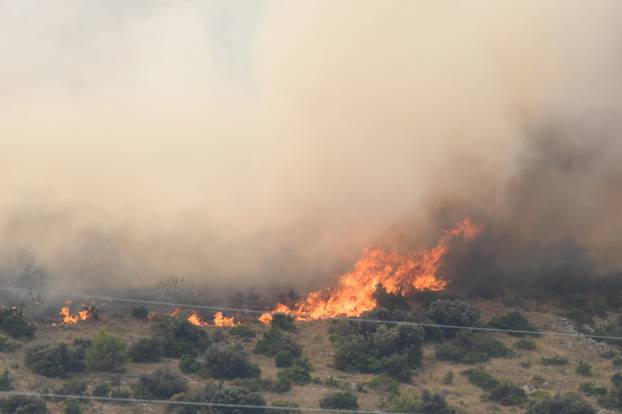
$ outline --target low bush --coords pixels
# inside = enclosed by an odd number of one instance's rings
[[[248,360],[248,354],[240,349],[222,344],[216,344],[208,349],[206,356],[206,366],[207,372],[211,377],[219,379],[251,378],[260,376],[260,369],[255,365],[250,364]]]
[[[66,400],[65,403],[64,414],[82,414],[83,412],[82,408],[80,404],[77,400]]]
[[[486,334],[466,332],[461,332],[453,339],[447,343],[436,346],[435,353],[437,359],[459,363],[471,364],[488,361],[490,358],[505,357],[512,355],[512,351],[501,342]]]
[[[575,371],[578,375],[586,377],[587,376],[591,376],[592,374],[592,367],[590,364],[583,361],[580,361],[577,366],[575,370]]]
[[[185,379],[178,374],[167,368],[159,368],[149,374],[141,374],[137,382],[133,387],[133,393],[134,397],[143,398],[168,399],[172,396],[187,390],[187,384]]]
[[[437,324],[456,326],[474,326],[479,322],[481,315],[480,311],[464,301],[454,300],[436,300],[430,304],[427,310],[427,317],[433,322]],[[453,337],[457,334],[457,329],[445,328],[441,328],[446,337]]]
[[[569,362],[568,358],[560,356],[555,356],[551,357],[542,357],[541,360],[541,364],[547,366],[558,366],[567,365]]]
[[[187,374],[195,374],[200,372],[202,368],[201,363],[193,356],[189,355],[185,355],[180,358],[179,364],[179,368],[182,373]]]
[[[513,344],[513,347],[520,350],[531,351],[535,350],[537,349],[537,345],[534,340],[528,339],[521,339],[519,340]]]
[[[395,394],[399,392],[400,385],[399,381],[395,380],[395,379],[385,375],[380,375],[382,376],[377,376],[366,384],[368,387],[375,390],[386,392],[393,394]]]
[[[616,387],[622,387],[622,374],[619,373],[615,373],[611,378],[612,385]]]
[[[264,332],[261,339],[257,342],[253,352],[271,357],[275,357],[280,352],[288,352],[296,357],[302,356],[302,348],[289,337],[285,335],[278,329],[269,329],[268,331]]]
[[[111,389],[110,393],[110,397],[120,399],[126,399],[131,397],[131,391],[128,387],[122,386],[118,387],[115,387]]]
[[[300,406],[299,405],[293,402],[284,400],[276,400],[271,403],[271,407],[276,407],[280,409],[278,410],[279,411],[275,410],[273,411],[277,413],[290,414],[297,413],[300,411],[296,409]],[[291,408],[291,410],[288,410],[284,408]]]
[[[40,344],[26,350],[25,357],[25,365],[35,373],[49,377],[63,377],[72,372],[79,372],[85,370],[85,353],[83,348],[79,347],[75,347],[71,348],[66,344],[53,345],[49,344]]]
[[[297,357],[289,351],[279,351],[275,356],[275,365],[280,368],[292,366],[295,361],[296,361]]]
[[[180,400],[203,402],[215,404],[232,405],[242,405],[253,406],[244,408],[221,406],[213,406],[208,408],[196,407],[191,406],[181,407],[176,410],[176,414],[193,414],[198,413],[223,414],[264,414],[267,410],[262,407],[266,405],[265,401],[259,393],[250,391],[248,389],[236,387],[226,387],[209,383],[200,390],[180,395]]]
[[[0,377],[0,391],[9,391],[14,389],[10,375],[8,370],[6,368]]]
[[[514,385],[510,383],[503,383],[490,390],[489,399],[501,405],[508,406],[514,406],[521,405],[525,404],[528,400],[526,392],[521,388]]]
[[[2,413],[13,414],[47,414],[48,412],[46,402],[36,397],[14,395],[0,399],[0,410]]]
[[[453,371],[449,371],[443,378],[443,384],[447,385],[451,385],[453,383],[454,375]]]
[[[401,382],[410,382],[411,378],[411,372],[412,370],[409,364],[409,359],[408,355],[404,354],[395,354],[390,356],[382,358],[382,367],[384,372],[391,377]]]
[[[86,364],[89,369],[96,371],[118,371],[123,367],[127,360],[127,345],[121,338],[111,335],[102,330],[95,335],[86,351]]]
[[[592,382],[585,382],[579,385],[579,391],[589,396],[602,396],[606,395],[608,391],[606,387],[600,387],[596,386],[596,384]]]
[[[163,347],[164,356],[174,358],[178,358],[186,354],[196,355],[200,352],[205,351],[208,347],[210,342],[206,331],[189,323],[187,320],[164,315],[160,315],[153,320],[152,328],[155,338],[161,342]]]
[[[75,380],[70,380],[63,383],[62,386],[56,389],[54,393],[65,395],[85,395],[88,386],[85,381],[81,380],[73,379]]]
[[[131,361],[137,363],[144,363],[159,362],[163,354],[163,343],[157,338],[141,338],[130,346],[128,350],[128,356]]]
[[[480,369],[470,369],[461,373],[466,376],[470,383],[476,386],[485,390],[489,391],[500,385],[500,382],[491,375],[484,371]]]
[[[246,325],[238,325],[232,328],[231,327],[230,333],[231,335],[240,337],[246,340],[250,340],[256,336],[256,332]]]
[[[596,414],[596,412],[592,406],[578,396],[573,394],[566,394],[566,395],[549,398],[538,401],[532,402],[527,409],[526,414]]]
[[[111,388],[110,384],[106,383],[97,383],[93,388],[92,395],[102,397],[110,396]]]
[[[338,392],[336,393],[330,393],[325,395],[320,399],[319,404],[321,408],[330,409],[358,409],[358,404],[357,397],[349,392]]]
[[[392,395],[388,400],[387,405],[387,409],[389,412],[402,413],[421,413],[423,406],[423,401],[420,395],[416,392],[410,389],[409,391],[397,394]]]
[[[149,312],[147,308],[143,306],[139,306],[132,309],[132,315],[135,319],[144,320],[148,319],[149,315]]]
[[[514,311],[506,314],[502,316],[494,317],[489,321],[488,326],[492,328],[504,330],[523,331],[535,331],[537,328],[530,324],[528,320],[522,313]],[[522,336],[525,334],[521,333],[514,332],[510,335],[518,336]]]
[[[286,314],[282,313],[274,313],[272,316],[271,327],[274,328],[286,331],[295,331],[296,329],[294,322],[294,318],[293,315]]]
[[[33,337],[35,330],[34,325],[25,319],[22,310],[15,307],[6,308],[0,309],[0,329],[9,335],[16,338],[28,338]]]
[[[9,340],[6,336],[2,335],[0,335],[0,352],[12,352],[16,350],[18,346],[14,343],[10,341]]]
[[[440,394],[436,393],[432,393],[427,390],[423,392],[422,398],[423,404],[421,412],[424,414],[456,414],[456,410],[449,405],[446,400],[445,397]]]
[[[291,389],[291,383],[288,379],[284,378],[280,378],[276,380],[267,379],[259,378],[251,378],[247,379],[241,379],[236,381],[234,385],[241,387],[253,392],[261,392],[284,393]]]
[[[287,368],[283,369],[277,373],[277,379],[281,381],[286,382],[292,383],[298,385],[305,385],[311,382],[312,380],[310,372],[311,372],[311,366],[307,361],[303,360],[297,360],[293,365]]]

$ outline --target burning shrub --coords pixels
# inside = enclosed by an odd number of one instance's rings
[[[502,316],[492,318],[488,324],[489,327],[497,329],[509,330],[522,331],[533,331],[537,328],[530,324],[527,318],[519,312],[511,312],[507,314]],[[510,335],[519,336],[525,335],[520,333],[512,333]]]
[[[46,403],[42,400],[38,398],[27,396],[14,395],[1,399],[0,400],[0,409],[3,413],[12,414],[47,414],[48,412]]]
[[[132,316],[136,319],[140,320],[144,320],[148,319],[149,315],[149,312],[147,308],[143,306],[139,306],[132,309]]]
[[[206,355],[207,372],[211,376],[218,379],[228,379],[243,378],[260,377],[260,368],[255,365],[250,364],[248,360],[248,354],[238,348],[234,348],[223,344],[218,344],[209,348]]]
[[[127,344],[120,338],[109,334],[102,330],[94,336],[91,343],[86,352],[86,363],[89,369],[97,371],[116,371],[122,368],[127,359]]]
[[[15,307],[8,308],[0,309],[0,329],[9,335],[18,338],[29,338],[34,335],[35,329],[33,325],[24,318],[22,310]]]
[[[352,394],[348,392],[339,392],[335,393],[330,393],[323,396],[320,400],[319,404],[321,408],[330,409],[358,409],[358,404],[357,397]]]
[[[128,355],[131,361],[136,363],[157,362],[160,360],[163,354],[163,343],[157,338],[141,338],[129,347],[128,351]]]
[[[249,340],[255,337],[256,336],[255,332],[251,328],[246,325],[237,325],[230,330],[230,334],[236,336],[243,338],[245,340]]]
[[[595,414],[596,412],[592,406],[575,394],[568,394],[561,396],[557,396],[553,398],[549,398],[532,403],[527,410],[526,414],[557,414],[561,413],[568,414]]]
[[[190,355],[183,355],[180,360],[179,364],[179,368],[182,373],[187,374],[195,374],[201,371],[201,362],[197,361],[195,357]]]
[[[480,311],[463,301],[455,300],[438,300],[431,303],[427,311],[428,318],[437,324],[455,326],[474,326],[479,322],[481,315]],[[456,336],[456,329],[446,328],[441,328],[447,338]]]
[[[178,374],[167,368],[159,368],[149,374],[141,374],[137,382],[133,387],[133,397],[144,398],[169,399],[173,395],[178,394],[187,390],[187,384],[185,379]]]
[[[272,314],[272,318],[271,323],[272,328],[280,329],[286,331],[295,331],[296,327],[294,323],[294,319],[293,315],[282,313],[276,313]]]
[[[436,358],[440,360],[451,361],[451,362],[472,364],[487,361],[491,358],[500,357],[506,357],[512,354],[512,351],[501,342],[487,335],[479,333],[463,332],[459,332],[456,337],[448,343],[437,345],[435,350]]]
[[[0,374],[0,391],[9,391],[14,389],[9,372],[6,368],[1,376]]]
[[[391,293],[387,292],[386,288],[381,284],[377,284],[372,296],[375,299],[378,306],[384,308],[391,310],[400,309],[408,309],[410,308],[407,301],[405,297],[399,293]]]
[[[84,370],[85,366],[85,354],[83,349],[76,347],[72,349],[66,344],[53,345],[49,344],[39,344],[27,350],[25,354],[25,365],[34,372],[49,377],[64,377],[70,372],[79,372]]]
[[[187,320],[169,316],[162,315],[155,318],[152,328],[156,338],[162,342],[164,349],[164,356],[169,357],[178,358],[185,354],[196,354],[207,349],[210,343],[206,331],[189,323]]]
[[[528,401],[527,395],[523,389],[514,385],[510,383],[503,383],[493,388],[490,392],[489,399],[502,405],[507,406],[511,406],[522,405]]]
[[[282,333],[280,330],[272,328],[265,332],[264,331],[262,338],[257,342],[253,352],[272,357],[276,356],[280,352],[288,352],[297,357],[301,356],[302,352],[302,348],[289,337]]]

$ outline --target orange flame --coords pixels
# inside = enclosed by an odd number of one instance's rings
[[[92,314],[91,307],[89,306],[83,307],[83,309],[76,314],[72,314],[69,306],[71,302],[69,301],[64,304],[61,308],[59,315],[63,318],[63,323],[68,325],[77,323],[77,322],[91,318]]]
[[[467,218],[452,229],[445,232],[436,246],[427,250],[405,254],[377,249],[367,249],[356,263],[353,271],[340,276],[334,287],[312,292],[291,308],[279,303],[272,312],[262,314],[259,318],[260,322],[267,324],[271,322],[273,313],[295,314],[296,319],[305,321],[331,318],[339,316],[354,317],[375,308],[377,304],[373,294],[378,284],[382,284],[388,292],[402,294],[418,290],[442,291],[446,289],[447,283],[438,273],[449,250],[450,240],[460,237],[466,241],[477,236],[482,229]]]
[[[216,312],[214,315],[214,325],[220,327],[233,327],[237,325],[235,321],[234,317],[227,317],[223,316],[222,312]]]
[[[209,325],[207,322],[203,321],[201,317],[196,311],[192,311],[188,317],[187,316],[187,321],[193,325],[201,327],[205,327]]]

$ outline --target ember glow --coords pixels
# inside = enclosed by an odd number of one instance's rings
[[[356,263],[352,271],[340,276],[335,286],[310,293],[306,297],[291,308],[279,303],[272,312],[262,314],[259,318],[260,322],[267,324],[271,322],[273,313],[293,314],[297,320],[307,321],[337,317],[355,317],[364,312],[374,309],[377,304],[373,294],[378,284],[382,284],[389,293],[407,294],[417,290],[441,291],[446,289],[447,283],[442,277],[439,272],[449,248],[450,241],[459,238],[466,240],[476,237],[482,229],[467,218],[453,228],[445,232],[436,246],[432,248],[405,254],[379,249],[367,249]]]
[[[60,310],[59,314],[62,318],[64,324],[69,325],[74,324],[80,321],[90,319],[93,313],[93,309],[91,305],[83,305],[81,310],[76,314],[72,314],[69,306],[71,302],[66,302],[64,306]]]

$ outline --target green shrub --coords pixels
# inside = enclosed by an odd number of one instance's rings
[[[55,393],[63,395],[84,395],[87,389],[87,383],[82,380],[73,379],[75,380],[70,380],[63,383],[62,386],[55,390]]]
[[[121,338],[111,335],[102,330],[93,337],[91,343],[86,352],[86,363],[88,368],[95,371],[116,371],[121,369],[126,362],[127,358],[127,345]]]
[[[437,345],[435,350],[436,358],[440,360],[470,364],[488,361],[490,358],[503,357],[507,357],[512,354],[511,350],[499,341],[486,334],[466,332],[460,332],[456,337],[447,343],[443,344]]]
[[[455,300],[437,300],[430,304],[427,311],[427,317],[432,321],[437,324],[455,326],[474,326],[479,322],[481,315],[480,311],[463,301]],[[446,328],[441,328],[446,337],[453,337],[457,334],[456,329]]]
[[[278,410],[272,410],[276,413],[289,414],[297,413],[301,411],[296,409],[300,406],[299,405],[293,402],[284,400],[276,400],[271,403],[271,407],[276,407],[280,409]],[[291,408],[291,410],[286,410],[283,408]]]
[[[189,323],[187,320],[164,315],[160,315],[153,320],[152,328],[155,338],[163,343],[164,356],[174,358],[178,358],[186,354],[196,355],[208,348],[210,342],[206,331]]]
[[[390,356],[382,358],[382,367],[384,372],[391,377],[396,379],[402,382],[410,382],[411,376],[411,368],[409,364],[409,359],[408,355],[404,354],[395,354]]]
[[[83,412],[81,407],[78,401],[76,400],[66,400],[65,403],[64,414],[82,414]]]
[[[250,364],[248,360],[248,354],[240,349],[231,347],[223,344],[216,344],[208,349],[206,356],[207,373],[214,378],[221,379],[250,378],[260,376],[260,369],[255,365]]]
[[[622,366],[622,357],[618,356],[617,356],[612,359],[612,364],[614,367],[618,367]]]
[[[358,409],[358,404],[357,397],[349,392],[338,392],[336,393],[330,393],[323,396],[320,400],[319,404],[321,408],[330,409]]]
[[[271,357],[275,357],[280,352],[288,352],[297,357],[301,356],[302,352],[302,348],[290,338],[277,329],[271,329],[265,332],[264,331],[262,338],[257,342],[253,352]]]
[[[149,374],[144,374],[140,375],[137,382],[133,387],[133,396],[141,398],[169,399],[172,396],[187,390],[186,380],[178,374],[167,368],[159,368]]]
[[[287,351],[282,351],[278,352],[275,356],[275,365],[280,368],[292,366],[295,361],[296,361],[297,357],[289,351],[285,350]]]
[[[614,387],[622,387],[622,374],[618,373],[616,373],[611,377],[611,381]]]
[[[283,393],[289,391],[291,388],[291,382],[287,379],[279,379],[275,380],[259,378],[248,378],[246,379],[241,379],[234,382],[234,385],[241,387],[253,392],[264,392]]]
[[[421,413],[423,406],[423,402],[419,394],[414,391],[410,390],[410,391],[392,395],[388,400],[387,408],[389,412],[404,413]]]
[[[537,349],[537,345],[534,340],[528,339],[521,339],[519,340],[513,344],[513,347],[520,350],[531,351],[535,350]]]
[[[27,350],[25,354],[25,365],[34,372],[49,377],[63,377],[72,372],[79,372],[85,370],[85,354],[83,349],[75,347],[71,348],[66,344],[53,345],[49,344],[39,344]]]
[[[492,376],[486,372],[480,369],[470,369],[463,372],[462,371],[462,375],[466,375],[470,383],[478,387],[489,391],[496,387],[500,385],[500,382]]]
[[[232,328],[231,327],[230,333],[231,335],[240,337],[244,339],[249,340],[255,337],[256,335],[255,331],[246,325],[238,325]]]
[[[9,391],[14,389],[9,372],[6,368],[1,376],[0,374],[0,391]]]
[[[132,315],[135,319],[144,320],[148,319],[149,315],[149,312],[147,308],[143,306],[139,306],[132,309]]]
[[[494,317],[489,321],[488,326],[495,329],[507,330],[522,331],[534,331],[537,329],[532,325],[531,325],[526,317],[522,313],[514,311],[506,314],[502,316]],[[517,336],[521,336],[525,334],[513,332],[512,335]]]
[[[443,384],[447,385],[451,385],[453,383],[454,375],[453,371],[450,371],[446,373],[446,374],[443,378]]]
[[[592,374],[592,367],[590,364],[583,361],[580,361],[577,366],[575,371],[578,375],[583,376],[591,376]]]
[[[274,328],[286,331],[295,331],[296,329],[294,322],[294,318],[293,315],[286,314],[282,313],[274,313],[272,316],[271,327]]]
[[[14,350],[18,348],[16,344],[11,342],[6,336],[2,335],[0,335],[0,352],[11,352],[16,351]]]
[[[118,387],[114,387],[110,392],[110,397],[120,399],[126,399],[131,397],[131,391],[128,387],[122,386]]]
[[[92,393],[92,395],[102,397],[107,397],[110,393],[111,392],[111,388],[109,384],[107,383],[99,383],[94,386]]]
[[[219,386],[209,383],[201,390],[189,393],[180,396],[180,400],[185,400],[227,405],[249,405],[254,407],[243,408],[215,406],[210,408],[205,412],[205,408],[188,406],[178,408],[175,413],[182,414],[186,414],[203,413],[207,412],[215,414],[263,414],[266,410],[262,407],[267,404],[261,395],[244,388]]]
[[[0,329],[9,335],[16,338],[29,338],[34,335],[35,329],[33,325],[24,318],[22,310],[15,307],[6,308],[0,309]]]
[[[450,407],[445,398],[445,397],[440,394],[436,393],[431,393],[427,390],[423,392],[422,398],[423,404],[422,409],[422,413],[427,414],[456,414],[456,410],[454,408]]]
[[[528,401],[527,395],[523,389],[514,385],[510,383],[503,383],[498,385],[491,390],[490,391],[489,399],[499,404],[507,406],[511,406],[522,405]]]
[[[382,376],[377,376],[367,383],[368,387],[375,390],[387,392],[393,394],[399,393],[400,382],[392,378],[385,375],[380,375]]]
[[[542,365],[549,366],[558,366],[567,365],[569,361],[568,362],[568,358],[560,356],[554,356],[552,357],[542,357],[541,360]]]
[[[298,385],[305,385],[311,382],[312,378],[310,373],[311,369],[310,365],[306,362],[302,360],[298,360],[290,367],[286,368],[282,370],[277,373],[277,379],[281,381],[288,382]]]
[[[194,356],[189,355],[185,355],[180,358],[179,367],[180,371],[185,374],[195,374],[200,372],[202,367],[200,362],[196,360]]]
[[[0,410],[2,413],[13,414],[47,414],[48,412],[46,403],[39,398],[27,396],[15,395],[0,399]]]
[[[578,396],[573,394],[567,394],[562,396],[557,396],[553,398],[548,398],[540,401],[532,402],[526,412],[526,414],[596,414],[596,412],[592,406]]]
[[[138,363],[159,362],[163,354],[163,345],[162,341],[156,338],[141,338],[130,346],[128,350],[129,359],[133,362]]]
[[[580,391],[589,396],[603,396],[607,394],[607,388],[603,387],[598,387],[592,382],[585,382],[581,384],[580,383],[579,390]]]

